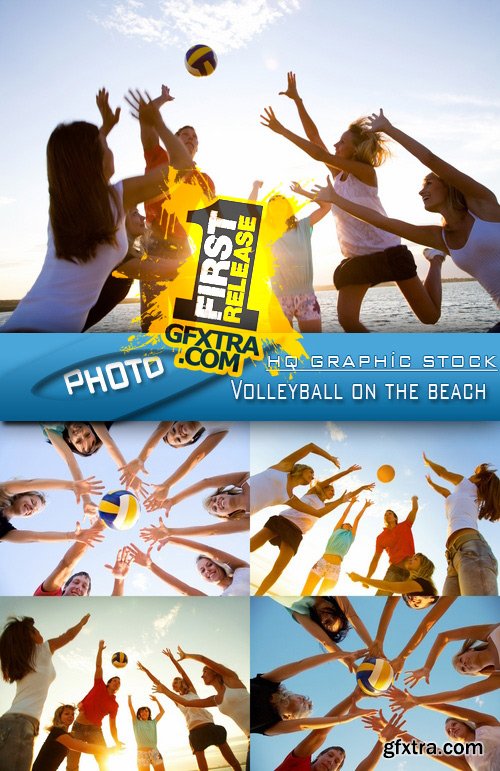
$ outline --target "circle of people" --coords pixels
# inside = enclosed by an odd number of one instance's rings
[[[207,428],[199,421],[169,421],[159,423],[136,458],[127,462],[110,433],[111,423],[63,423],[42,425],[43,435],[67,465],[73,479],[14,479],[0,484],[0,540],[17,543],[74,541],[52,571],[34,591],[35,596],[86,596],[91,592],[91,577],[86,571],[76,571],[77,565],[91,547],[103,541],[106,527],[99,518],[89,528],[82,528],[77,521],[74,531],[62,532],[16,529],[11,520],[17,517],[27,518],[39,513],[45,505],[44,491],[64,489],[74,492],[77,503],[82,503],[84,516],[97,517],[98,506],[91,497],[104,491],[104,484],[93,476],[84,479],[76,456],[91,456],[100,450],[107,451],[117,467],[121,483],[136,494],[145,496],[144,507],[149,512],[164,509],[167,513],[180,502],[203,491],[211,491],[202,502],[208,518],[214,516],[215,523],[174,528],[166,526],[161,518],[156,526],[143,527],[139,533],[148,546],[146,551],[133,544],[119,550],[114,564],[105,564],[114,579],[112,595],[123,595],[126,578],[133,563],[148,570],[177,593],[192,596],[205,596],[202,592],[162,569],[150,556],[155,544],[160,549],[167,545],[177,546],[196,553],[196,569],[203,579],[219,587],[223,596],[249,596],[250,571],[248,562],[234,555],[195,540],[191,536],[215,536],[248,531],[249,524],[247,471],[232,472],[204,478],[174,495],[170,493],[171,488],[196,467],[227,435],[229,429]],[[161,440],[172,449],[194,446],[192,452],[161,484],[154,485],[151,493],[140,476],[151,453]]]
[[[429,685],[432,670],[438,658],[449,643],[462,642],[461,648],[451,659],[452,666],[459,675],[478,677],[477,682],[455,690],[416,696],[407,689],[402,690],[393,685],[379,696],[388,696],[393,715],[389,720],[380,709],[361,707],[358,703],[365,695],[357,684],[352,692],[323,716],[311,717],[313,703],[309,697],[289,691],[284,684],[286,680],[316,667],[335,661],[341,662],[352,672],[356,670],[356,661],[366,656],[385,659],[384,642],[399,597],[388,597],[381,614],[376,635],[373,639],[347,597],[304,597],[285,607],[293,619],[327,651],[286,664],[253,677],[250,690],[251,714],[251,733],[274,736],[313,729],[285,758],[275,771],[339,771],[349,755],[342,746],[331,746],[321,749],[333,727],[361,718],[366,728],[373,730],[377,735],[376,743],[366,758],[356,766],[356,771],[373,771],[384,753],[384,746],[399,739],[407,743],[425,743],[407,730],[403,716],[406,711],[418,706],[446,715],[445,733],[455,744],[466,745],[470,742],[481,742],[482,755],[469,747],[455,748],[455,755],[429,754],[430,759],[464,771],[492,771],[500,766],[500,723],[496,717],[467,707],[458,706],[455,702],[477,697],[500,688],[500,624],[481,624],[438,632],[423,667],[406,673],[405,684],[411,689],[423,679]],[[455,601],[453,597],[441,597],[426,615],[399,654],[390,661],[396,680],[403,669],[408,658]],[[367,648],[350,652],[345,651],[338,646],[353,628]],[[277,600],[284,605],[288,600]]]

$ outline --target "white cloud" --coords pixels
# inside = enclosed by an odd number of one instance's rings
[[[348,437],[343,430],[338,424],[331,422],[327,422],[326,426],[332,440],[340,442],[344,441]]]
[[[153,623],[153,627],[156,633],[158,638],[164,637],[166,633],[170,627],[175,621],[180,609],[180,604],[173,607],[168,613],[162,616],[158,616]]]
[[[479,696],[474,699],[476,700],[474,700],[477,705],[481,707],[484,705],[484,700],[482,699]]]
[[[274,71],[278,69],[279,65],[278,61],[273,57],[271,56],[266,56],[264,59],[265,68],[271,71]]]
[[[108,29],[116,31],[125,36],[139,38],[148,43],[155,43],[162,47],[172,46],[181,47],[186,46],[197,40],[211,45],[216,51],[221,53],[239,49],[247,45],[251,40],[285,15],[299,10],[301,0],[219,0],[215,2],[197,2],[193,0],[158,0],[155,16],[144,11],[144,4],[135,0],[115,3],[112,13],[103,18],[93,17],[94,21]]]
[[[149,587],[149,583],[147,574],[143,573],[137,573],[134,577],[132,581],[132,586],[142,592],[145,592]]]
[[[14,203],[16,199],[10,197],[4,196],[0,196],[0,206],[5,206]]]

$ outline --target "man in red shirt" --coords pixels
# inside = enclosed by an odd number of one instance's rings
[[[194,164],[194,158],[198,150],[198,139],[195,129],[191,126],[183,126],[176,133],[188,151],[193,161],[193,170],[179,178],[171,190],[166,190],[155,198],[144,203],[148,230],[144,243],[146,254],[144,265],[149,272],[158,271],[163,278],[157,279],[140,280],[141,306],[141,331],[147,332],[154,317],[154,307],[156,299],[165,286],[166,282],[175,278],[179,268],[191,252],[186,232],[181,221],[186,218],[188,211],[199,207],[201,200],[207,205],[215,196],[215,186],[210,177],[196,168]],[[141,136],[147,172],[162,164],[168,163],[168,152],[160,145],[157,131],[150,126],[141,124]],[[152,101],[159,107],[173,100],[168,87],[163,84],[160,96]]]
[[[120,687],[121,682],[118,676],[113,677],[105,683],[103,679],[102,654],[106,646],[102,639],[99,644],[96,660],[96,666],[93,687],[79,704],[79,712],[71,732],[72,736],[80,740],[103,746],[106,746],[101,727],[103,718],[109,715],[109,726],[111,735],[117,747],[121,747],[122,743],[118,739],[116,724],[116,718],[118,707],[115,695]],[[78,771],[81,752],[70,751],[67,760],[67,771]],[[107,767],[105,758],[101,755],[94,755],[100,771],[106,771]]]
[[[409,577],[409,573],[404,564],[406,558],[415,555],[415,550],[412,529],[418,509],[418,496],[412,496],[412,508],[404,522],[399,523],[397,515],[391,510],[386,511],[384,517],[384,530],[377,536],[375,552],[369,567],[367,578],[371,578],[377,567],[381,555],[385,549],[389,558],[389,566],[383,580],[396,582],[403,581]],[[391,595],[388,591],[378,590],[375,595]]]

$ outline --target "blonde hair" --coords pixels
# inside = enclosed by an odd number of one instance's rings
[[[52,720],[52,724],[45,729],[49,731],[55,728],[59,728],[64,727],[61,721],[62,712],[66,709],[71,709],[75,714],[76,708],[73,704],[63,704],[56,709],[53,716]]]
[[[312,468],[309,465],[298,463],[293,466],[293,467],[290,472],[291,477],[299,477],[305,470],[309,470],[314,472]]]
[[[221,514],[215,513],[210,510],[210,506],[214,498],[220,494],[235,495],[240,495],[243,491],[242,487],[231,485],[233,486],[225,486],[217,488],[215,492],[205,497],[203,503],[204,508],[213,516],[220,518],[238,520],[248,515],[247,509],[238,509],[232,512],[225,513]]]
[[[473,639],[466,639],[460,651],[452,657],[452,664],[456,671],[463,674],[459,667],[459,657],[470,650],[477,651],[485,650],[488,646],[488,644],[483,642],[476,646],[474,645],[477,641]],[[472,672],[466,673],[472,676],[485,676],[496,671],[493,666],[488,666],[477,672]]]
[[[373,132],[369,130],[369,119],[366,117],[361,117],[349,125],[348,129],[352,136],[353,143],[355,147],[355,160],[365,163],[373,167],[377,167],[390,157],[390,151],[388,145],[388,140],[383,136],[381,132]]]

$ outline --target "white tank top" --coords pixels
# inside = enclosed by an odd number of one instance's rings
[[[454,489],[446,499],[445,504],[445,511],[448,522],[447,538],[453,533],[460,529],[467,528],[478,529],[477,523],[478,517],[478,506],[476,501],[477,491],[477,487],[467,478],[465,477]]]
[[[287,509],[279,513],[280,515],[289,520],[300,529],[303,534],[310,530],[319,520],[313,515],[300,512],[293,509]],[[321,500],[317,494],[313,493],[309,493],[299,499],[315,509],[320,509],[324,507],[325,503]]]
[[[483,755],[466,755],[465,758],[471,770],[472,771],[498,771],[500,768],[500,726],[482,726],[476,729],[474,741],[483,743]]]
[[[31,288],[3,327],[2,331],[29,329],[44,332],[81,332],[87,318],[89,310],[95,305],[105,282],[114,269],[126,256],[128,249],[128,242],[125,225],[125,216],[122,205],[123,187],[120,181],[114,188],[118,194],[120,205],[120,211],[116,210],[113,199],[111,201],[117,224],[116,244],[103,243],[97,246],[94,258],[85,263],[75,262],[65,259],[60,259],[56,255],[52,229],[49,222],[47,252],[40,274]]]
[[[250,596],[250,567],[240,567],[235,570],[233,576],[231,585],[222,592],[220,596]]]
[[[197,726],[207,723],[213,723],[214,721],[210,712],[204,708],[196,707],[188,707],[178,704],[176,705],[183,714],[187,724],[188,729],[191,730]],[[198,694],[189,692],[181,697],[187,700],[195,700],[200,698]]]
[[[495,668],[500,671],[500,623],[489,636],[489,639],[493,644],[495,652]]]
[[[490,295],[500,309],[500,223],[484,221],[474,216],[474,222],[466,244],[460,249],[451,249],[448,245],[446,238],[446,231],[442,231],[444,241],[447,245],[451,258],[459,268],[473,276]]]
[[[41,716],[49,688],[57,676],[52,661],[52,654],[47,641],[37,646],[34,663],[34,670],[17,682],[16,687],[16,694],[10,709],[7,713],[19,713],[27,715],[39,720]]]
[[[218,707],[220,712],[230,717],[238,726],[247,737],[250,732],[250,703],[249,694],[246,688],[229,688],[226,686],[224,693],[222,702]]]
[[[332,211],[336,224],[337,235],[342,255],[346,258],[379,252],[391,247],[400,245],[401,241],[397,236],[381,230],[352,216],[333,204]],[[345,180],[340,179],[343,175],[339,172],[334,180],[334,189],[340,195],[350,201],[367,207],[387,216],[378,195],[378,188],[365,184],[352,174],[348,174]]]
[[[250,490],[250,514],[253,514],[267,507],[284,503],[291,498],[287,490],[288,478],[288,473],[273,468],[269,468],[249,478],[248,483]]]

